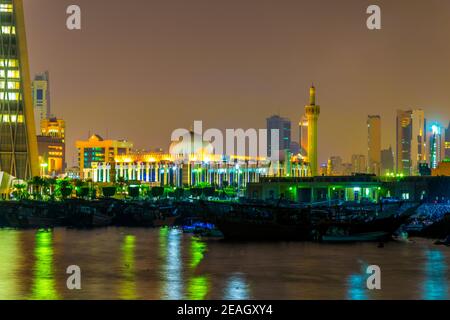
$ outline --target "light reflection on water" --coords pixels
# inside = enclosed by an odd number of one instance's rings
[[[359,299],[449,299],[449,276],[450,248],[433,246],[432,241],[420,240],[413,244],[388,243],[384,249],[379,249],[373,244],[366,244],[337,246],[306,243],[231,244],[219,242],[205,242],[186,234],[177,229],[143,229],[110,228],[91,231],[82,231],[59,229],[49,232],[0,230],[0,299],[188,299],[192,300],[213,299]],[[366,281],[368,276],[365,272],[368,263],[380,265],[382,272],[382,290],[376,293],[367,290]],[[66,289],[67,275],[64,270],[73,263],[82,266],[82,290],[76,292]],[[120,268],[111,269],[111,263],[116,263]]]
[[[445,260],[445,256],[443,254],[440,250],[432,249],[425,251],[426,260],[425,267],[425,280],[423,286],[423,300],[449,300],[448,283],[448,266]]]

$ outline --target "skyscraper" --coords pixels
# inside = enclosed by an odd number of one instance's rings
[[[441,161],[443,161],[445,157],[445,137],[443,133],[443,128],[439,124],[435,123],[430,126],[430,127],[427,133],[429,144],[429,153],[430,169],[436,169]]]
[[[50,118],[51,114],[50,103],[50,80],[48,71],[36,75],[32,83],[32,88],[33,106],[36,124],[36,128],[40,128],[41,121]]]
[[[318,172],[318,121],[320,113],[320,106],[316,105],[316,90],[313,85],[310,89],[310,98],[309,105],[305,106],[305,111],[308,122],[308,160],[310,165],[311,171],[311,176],[317,176]]]
[[[450,160],[450,121],[447,128],[445,131],[445,158]]]
[[[0,170],[20,179],[27,179],[39,174],[36,135],[31,90],[24,16],[22,0],[0,0],[0,39],[1,43],[0,52]]]
[[[291,142],[291,122],[289,119],[281,117],[276,115],[266,119],[267,125],[267,148],[268,146],[267,154],[269,157],[272,156],[272,151],[277,152],[271,149],[276,146],[272,146],[272,130],[279,130],[279,145],[278,143],[280,153],[286,150],[290,150]]]
[[[303,157],[307,158],[308,152],[308,120],[305,114],[300,121],[299,124],[299,137],[300,153]]]
[[[330,176],[339,176],[343,175],[343,162],[341,157],[339,156],[331,156],[328,161],[327,175]]]
[[[394,171],[394,156],[393,151],[391,146],[390,145],[389,149],[382,150],[381,153],[381,173],[382,175],[386,175],[389,173],[393,173]]]
[[[367,120],[368,132],[368,173],[380,175],[381,171],[381,120],[380,116],[376,115],[369,115]]]
[[[426,139],[426,122],[423,109],[418,109],[416,110],[410,110],[406,111],[400,110],[397,111],[396,142],[396,165],[397,173],[407,175],[419,175],[419,164],[427,162]]]
[[[367,165],[366,156],[364,155],[352,155],[351,159],[352,169],[352,173],[367,173]]]

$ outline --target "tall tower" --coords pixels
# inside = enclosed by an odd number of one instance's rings
[[[40,130],[39,129],[42,121],[51,118],[50,99],[50,81],[49,72],[47,71],[43,73],[37,74],[31,84],[32,86],[33,110],[34,108],[35,122],[37,131],[39,134]]]
[[[31,92],[24,16],[22,0],[0,0],[0,39],[1,43],[0,50],[0,170],[20,179],[28,179],[39,174],[37,143]]]
[[[378,115],[369,115],[367,120],[368,132],[368,172],[376,175],[380,175],[381,171],[381,117]]]
[[[310,89],[310,100],[309,105],[305,106],[305,112],[308,122],[308,159],[310,164],[311,172],[312,177],[318,175],[318,120],[320,113],[320,106],[316,105],[316,90],[313,85]]]

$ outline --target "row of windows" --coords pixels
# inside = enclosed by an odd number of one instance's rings
[[[11,4],[0,4],[0,12],[13,12],[13,5]]]
[[[24,121],[24,116],[22,115],[12,115],[2,114],[4,115],[0,115],[0,119],[2,123],[23,123]]]
[[[16,28],[13,26],[2,26],[1,29],[1,33],[4,34],[10,34],[15,35],[16,33]]]
[[[19,90],[20,88],[20,82],[16,81],[0,81],[0,89],[6,89],[15,90]]]
[[[0,100],[7,101],[15,101],[19,100],[20,96],[20,94],[16,92],[0,92]]]
[[[5,77],[9,78],[18,79],[20,78],[20,71],[18,70],[8,70],[6,73],[5,70],[0,70],[0,78],[5,78]]]

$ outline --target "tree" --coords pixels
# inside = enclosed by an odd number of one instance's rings
[[[19,183],[20,184],[16,184],[12,187],[14,188],[12,194],[15,199],[22,200],[28,198],[27,187],[27,186],[28,185]]]
[[[42,198],[42,194],[41,191],[44,184],[44,180],[40,177],[38,176],[34,176],[28,183],[28,184],[31,188],[30,193],[35,201]]]
[[[55,191],[58,197],[62,199],[63,200],[65,200],[72,195],[73,187],[70,180],[66,179],[61,179],[57,181],[56,189]]]
[[[151,190],[151,194],[153,198],[158,198],[158,199],[164,195],[164,187],[153,187]]]

